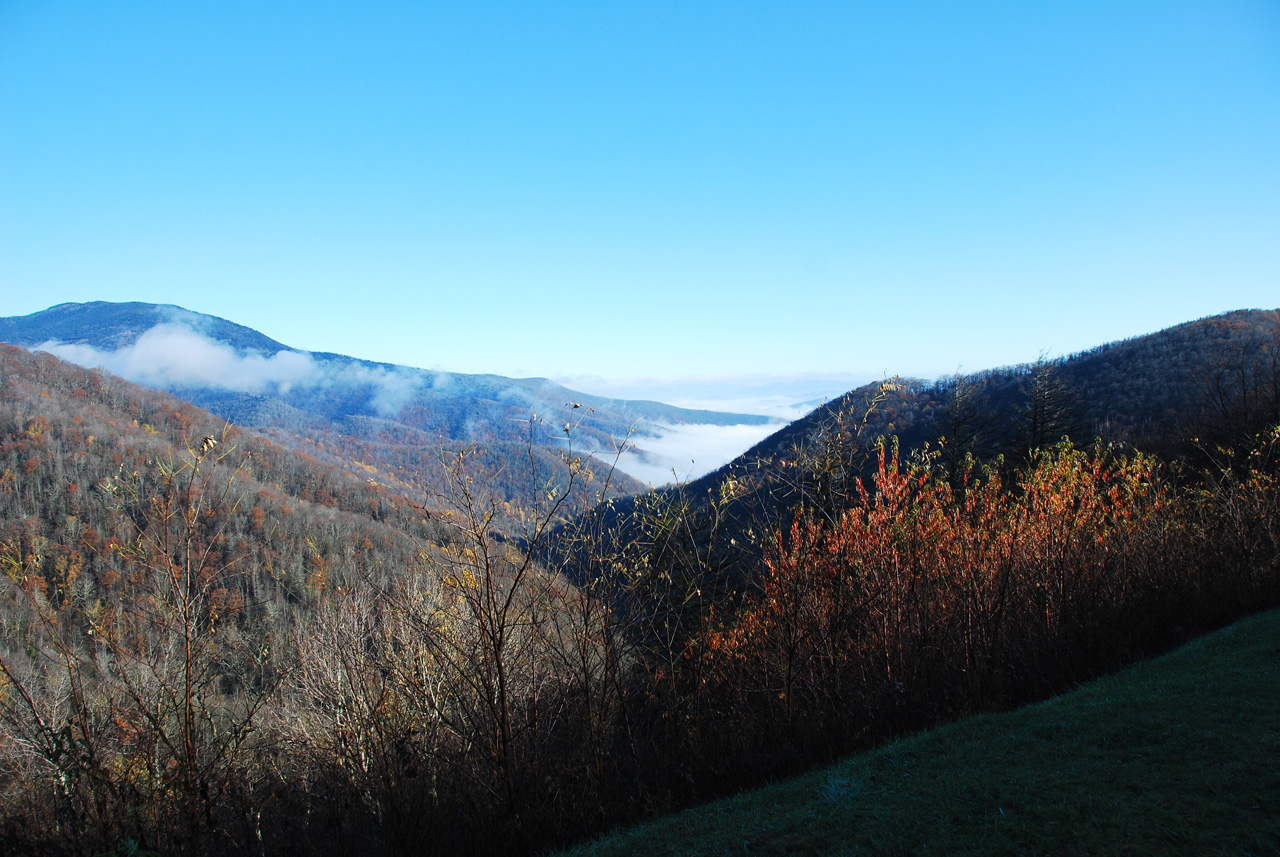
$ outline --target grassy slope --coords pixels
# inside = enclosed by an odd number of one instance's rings
[[[578,855],[734,855],[935,854],[1099,855],[1280,854],[1280,610],[1247,619],[1169,654],[1045,702],[1012,713],[979,716],[926,734],[912,736],[801,777],[627,830],[569,852]]]

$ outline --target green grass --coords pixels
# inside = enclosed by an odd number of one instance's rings
[[[855,854],[920,855],[1280,855],[1280,610],[1241,621],[1167,655],[1017,712],[980,716],[892,743],[819,771],[615,833],[565,853],[575,855],[822,855]]]

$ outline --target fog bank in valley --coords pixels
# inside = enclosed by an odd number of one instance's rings
[[[654,487],[695,479],[724,465],[785,425],[787,421],[777,420],[763,425],[736,425],[724,426],[704,424],[663,425],[654,423],[643,428],[652,435],[635,435],[628,449],[616,462],[620,470]],[[596,456],[607,461],[612,461],[604,452]]]
[[[557,378],[558,382],[581,391],[623,399],[651,399],[680,407],[769,416],[774,419],[766,425],[650,424],[640,427],[644,433],[633,438],[634,448],[617,461],[620,470],[655,487],[695,479],[726,464],[790,422],[801,417],[826,402],[880,376],[866,373],[794,374],[776,373],[772,374],[710,375],[617,379],[582,376]]]

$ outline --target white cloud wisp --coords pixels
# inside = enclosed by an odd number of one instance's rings
[[[143,333],[133,344],[108,352],[88,345],[48,341],[33,348],[86,367],[103,369],[138,384],[159,389],[202,387],[260,395],[285,395],[294,388],[334,387],[369,384],[375,389],[371,403],[381,416],[396,416],[422,385],[424,378],[415,372],[365,366],[358,363],[332,364],[318,362],[307,352],[281,351],[269,356],[255,352],[241,353],[227,344],[210,339],[182,324],[160,324]]]

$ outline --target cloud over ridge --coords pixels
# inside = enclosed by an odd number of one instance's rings
[[[161,323],[142,333],[134,343],[112,351],[83,344],[48,341],[33,347],[82,366],[100,368],[136,383],[162,390],[199,387],[257,395],[284,396],[294,389],[371,385],[370,405],[382,416],[394,416],[410,401],[425,380],[419,372],[358,363],[319,361],[307,352],[284,350],[269,356],[253,351],[241,351],[201,334],[183,323]]]

